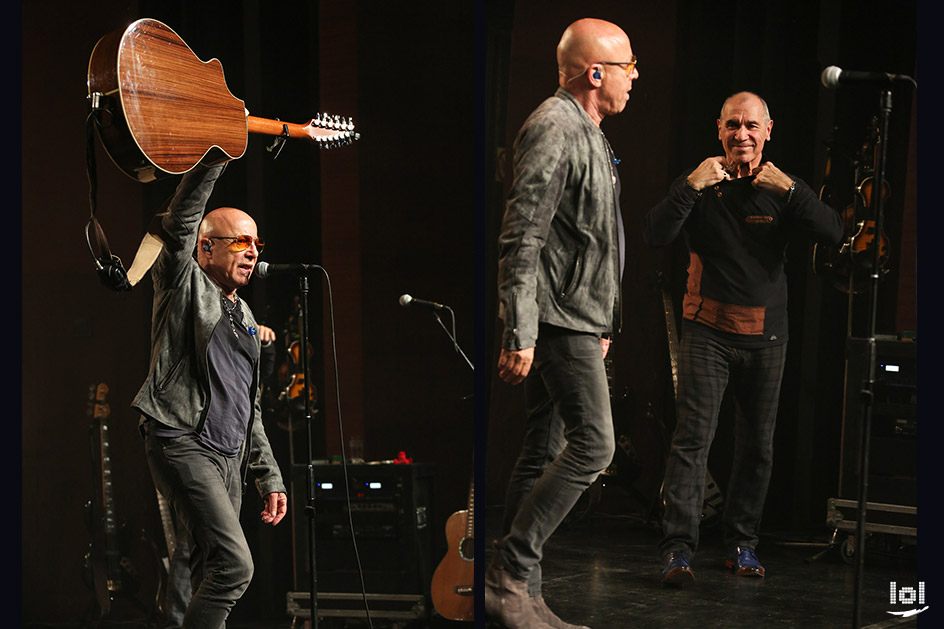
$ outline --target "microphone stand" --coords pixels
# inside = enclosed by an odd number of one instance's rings
[[[434,318],[452,342],[457,352],[464,360],[470,369],[474,371],[474,367],[469,359],[461,349],[458,344],[453,330],[452,332],[446,327],[439,316],[438,312],[434,310],[433,313]],[[455,316],[451,308],[446,306],[443,308],[449,311],[453,321],[453,328],[454,326]]]
[[[433,310],[433,317],[452,342],[457,353],[462,357],[469,368],[474,372],[474,368],[473,364],[460,347],[457,341],[454,330],[455,324],[455,315],[452,309],[447,306],[442,307],[449,312],[452,320],[453,330],[451,331],[445,326],[437,310]],[[472,498],[473,502],[469,506],[473,515],[476,510],[474,501],[476,497],[474,490],[476,484],[482,485],[482,478],[476,478],[476,470],[474,464],[473,465],[471,490],[473,495]],[[476,542],[473,549],[473,556],[484,556],[479,547],[482,542]],[[481,585],[479,584],[480,576],[473,575],[473,590],[481,590]],[[471,515],[476,531],[481,527],[477,524],[483,520],[474,520],[474,516]],[[472,536],[482,540],[475,531]],[[482,612],[475,610],[475,616]],[[474,448],[473,448],[473,463],[475,459]],[[473,436],[473,442],[475,441],[474,434]]]
[[[881,274],[880,262],[881,250],[880,238],[883,232],[883,197],[882,190],[885,181],[886,151],[890,115],[892,108],[892,94],[890,89],[884,89],[880,98],[880,111],[879,148],[875,157],[875,176],[879,192],[872,195],[872,214],[875,220],[875,232],[873,242],[873,256],[870,279],[870,295],[868,315],[868,329],[867,348],[868,371],[860,394],[863,405],[859,455],[859,489],[856,531],[856,560],[854,605],[854,627],[860,627],[862,610],[860,602],[863,584],[865,544],[870,438],[876,363],[876,325],[879,281]]]
[[[302,272],[299,276],[299,290],[301,297],[301,344],[300,351],[302,360],[304,379],[305,418],[307,430],[307,450],[306,495],[307,503],[305,509],[308,525],[308,529],[310,585],[309,589],[311,609],[311,627],[316,628],[318,624],[317,603],[317,579],[315,553],[315,500],[312,438],[313,440],[309,368],[308,296],[309,292],[308,275]]]

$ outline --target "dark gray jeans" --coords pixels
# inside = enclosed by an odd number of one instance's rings
[[[663,555],[671,551],[688,551],[693,557],[698,547],[708,456],[718,424],[718,416],[725,391],[730,387],[737,403],[733,462],[727,487],[722,521],[724,542],[730,548],[740,545],[756,547],[761,519],[773,463],[773,440],[787,344],[757,349],[741,349],[721,343],[691,326],[684,328],[679,347],[678,419],[665,472],[663,494],[665,509],[663,517],[663,537],[658,548]]]
[[[228,458],[207,449],[190,436],[167,438],[150,435],[145,440],[146,457],[156,486],[172,507],[193,541],[191,552],[191,581],[193,594],[183,620],[183,628],[218,629],[224,626],[230,611],[249,585],[254,569],[249,547],[239,521],[242,490],[238,458]]]
[[[499,558],[511,575],[528,583],[529,595],[538,595],[541,589],[541,562],[544,545],[583,493],[612,460],[615,446],[608,385],[599,337],[542,325],[531,372],[524,382],[527,420],[524,442],[507,487],[505,506],[505,535],[499,545]]]

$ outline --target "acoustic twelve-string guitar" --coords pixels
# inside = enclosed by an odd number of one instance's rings
[[[101,38],[93,49],[88,68],[88,89],[92,107],[104,109],[97,128],[99,138],[112,161],[128,176],[141,182],[149,182],[167,176],[185,173],[200,163],[214,165],[242,157],[246,151],[249,133],[312,140],[318,147],[330,148],[351,143],[359,138],[351,121],[337,116],[319,115],[304,124],[294,124],[249,115],[244,102],[233,95],[226,84],[221,63],[216,58],[206,62],[199,59],[185,42],[167,25],[152,19],[143,19]]]

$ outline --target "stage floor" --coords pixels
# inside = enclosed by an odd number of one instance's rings
[[[830,532],[824,530],[819,539],[772,535],[763,536],[757,550],[768,576],[760,580],[736,576],[724,567],[724,554],[718,529],[703,530],[701,548],[693,563],[695,583],[686,589],[668,589],[661,587],[657,527],[638,518],[588,514],[561,527],[547,544],[543,563],[544,595],[550,607],[565,621],[601,629],[638,627],[674,629],[747,626],[824,628],[853,626],[857,571],[854,557],[845,562],[837,548],[824,553]],[[859,600],[861,627],[917,626],[917,615],[906,618],[890,614],[925,606],[914,604],[889,604],[892,581],[898,590],[917,587],[914,540],[873,536],[867,549]],[[500,513],[488,513],[487,523],[498,523]]]
[[[655,524],[639,517],[591,512],[572,514],[546,544],[543,564],[544,595],[551,608],[564,620],[598,629],[648,628],[701,629],[754,626],[820,629],[855,627],[856,571],[855,557],[844,560],[838,548],[827,549],[830,531],[824,530],[803,537],[769,530],[756,550],[768,573],[764,579],[737,577],[724,567],[724,552],[717,527],[703,527],[702,547],[694,561],[695,583],[684,589],[664,589],[660,581],[661,567],[657,549],[659,533]],[[876,534],[870,538],[859,596],[859,628],[916,627],[919,619],[934,623],[930,615],[921,614],[904,617],[900,614],[926,606],[918,600],[915,539]],[[420,629],[471,629],[472,624],[446,621],[437,617],[421,622],[392,621],[377,615],[370,623],[349,619],[329,618],[317,623],[320,629]],[[305,621],[277,613],[262,621],[246,602],[237,605],[227,629],[305,629]],[[155,629],[153,619],[138,617],[108,619],[99,626],[127,629]],[[485,510],[486,550],[499,533],[501,509]],[[80,623],[25,623],[28,629],[61,629],[84,626]],[[488,626],[480,620],[476,627]]]

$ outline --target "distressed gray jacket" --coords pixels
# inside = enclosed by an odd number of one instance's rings
[[[618,222],[617,174],[603,134],[569,92],[560,87],[552,98],[547,99],[528,117],[518,134],[514,148],[514,180],[507,201],[499,242],[499,265],[498,274],[499,314],[504,324],[502,347],[511,350],[533,347],[537,340],[539,322],[577,331],[608,335],[620,331],[620,260]]]
[[[223,317],[220,289],[200,267],[193,256],[199,227],[214,184],[225,166],[209,168],[198,166],[182,177],[168,208],[161,216],[163,248],[151,270],[154,287],[151,339],[151,356],[148,375],[131,405],[142,414],[141,425],[150,417],[170,427],[198,432],[203,428],[209,403],[209,371],[207,361],[207,348],[213,331]],[[259,367],[258,362],[252,387],[254,408],[250,426],[241,453],[243,475],[251,469],[261,496],[274,492],[287,492],[264,430],[259,392]],[[249,307],[240,299],[239,304],[247,326],[258,326]],[[261,350],[261,342],[256,334],[257,351]]]

